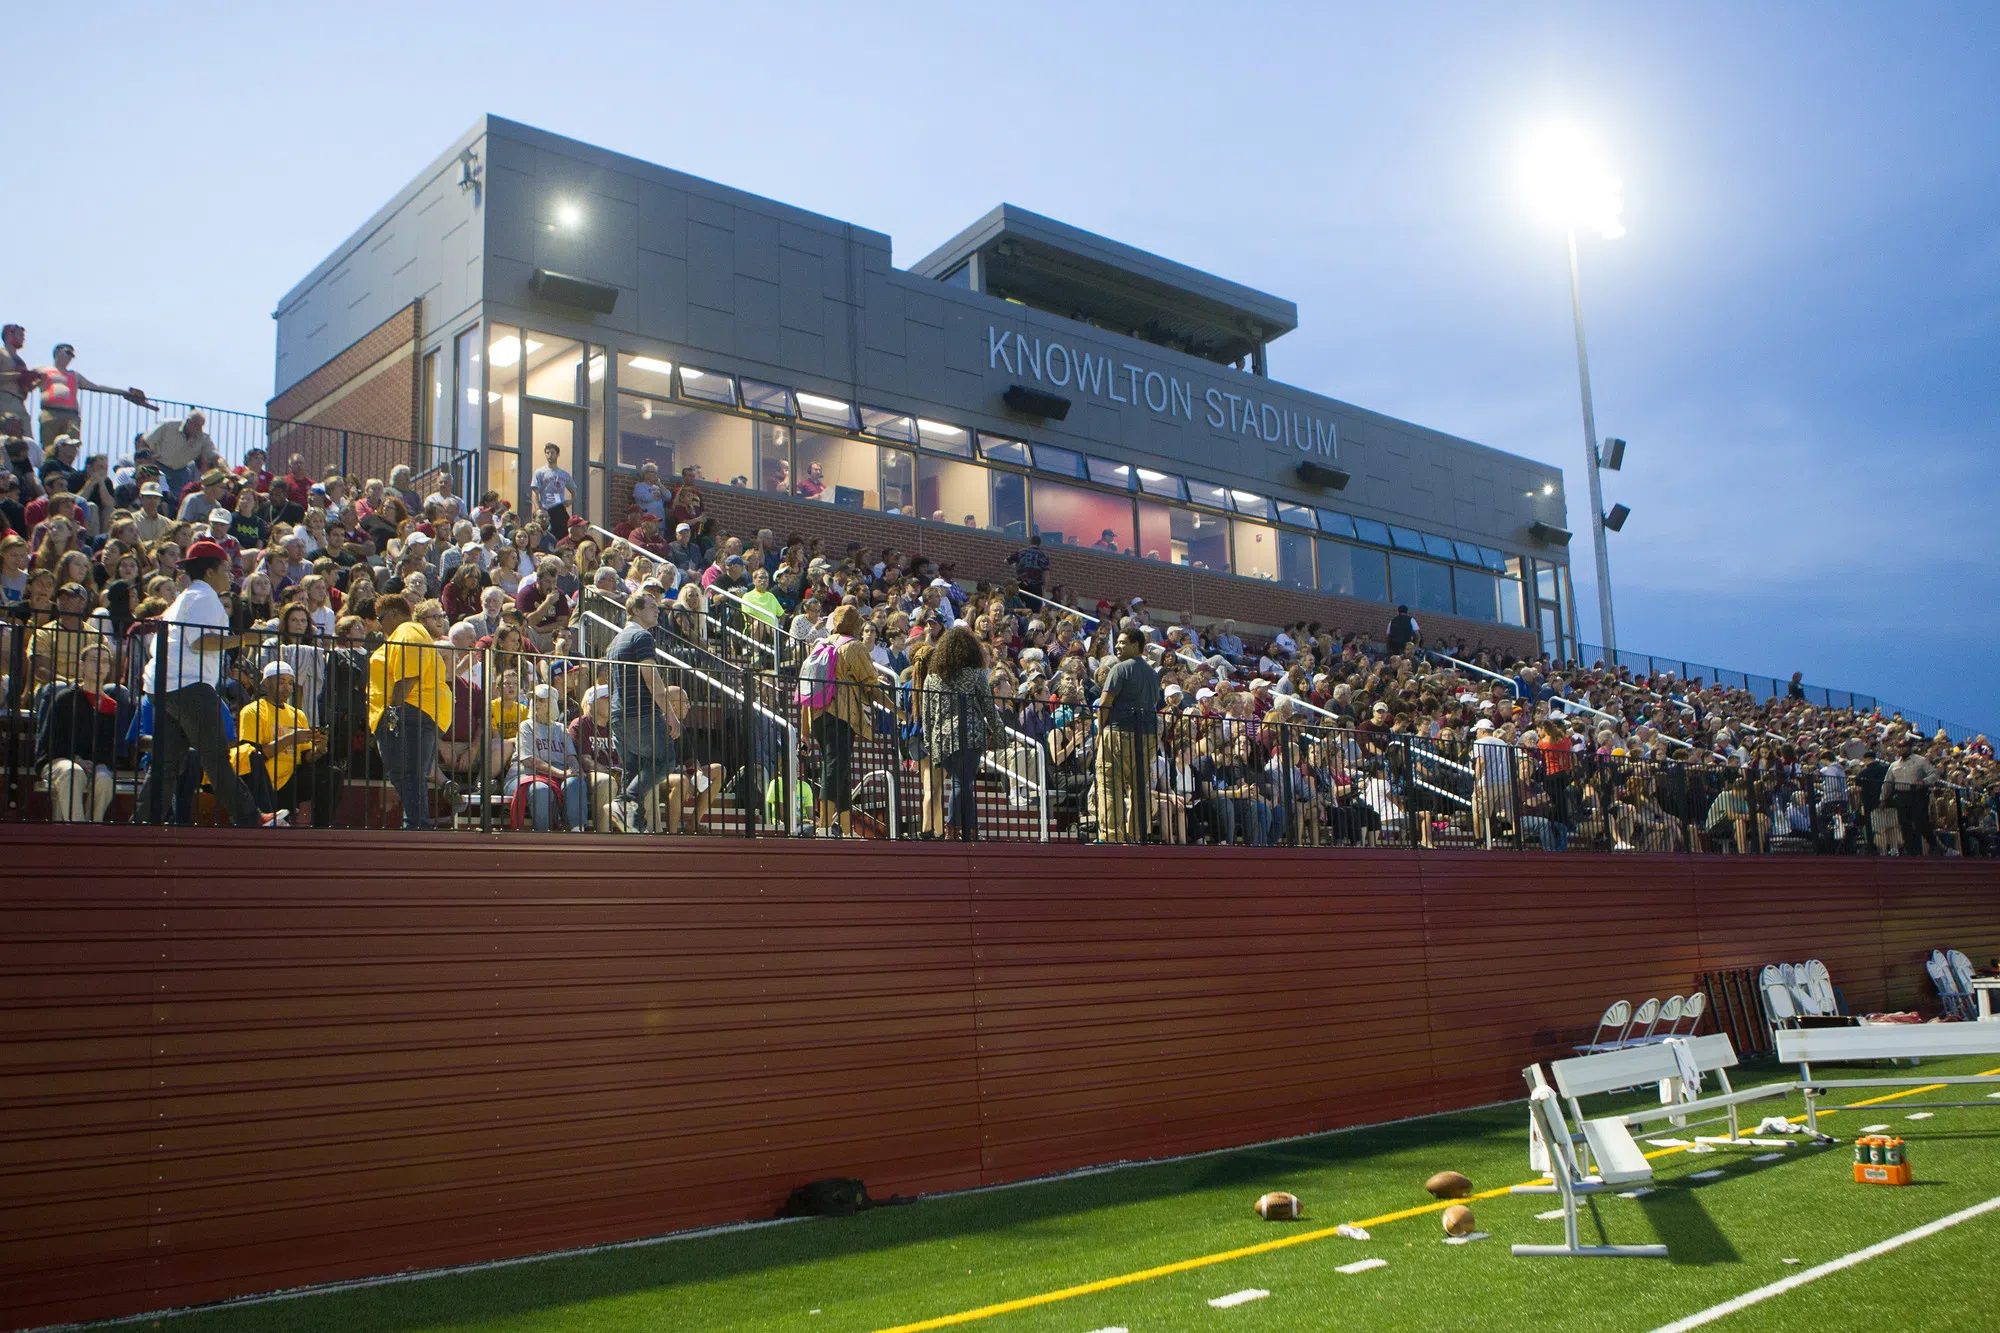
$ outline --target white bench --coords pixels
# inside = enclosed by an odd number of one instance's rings
[[[1516,1194],[1561,1194],[1565,1221],[1565,1244],[1558,1246],[1523,1245],[1512,1247],[1516,1255],[1561,1255],[1581,1257],[1665,1257],[1665,1246],[1583,1246],[1579,1240],[1575,1201],[1580,1195],[1651,1180],[1654,1170],[1630,1130],[1658,1120],[1697,1124],[1727,1121],[1729,1136],[1710,1142],[1735,1143],[1741,1141],[1736,1108],[1742,1104],[1789,1095],[1798,1084],[1787,1082],[1735,1090],[1726,1073],[1739,1062],[1726,1034],[1685,1039],[1684,1046],[1704,1082],[1713,1077],[1721,1092],[1700,1096],[1685,1084],[1681,1062],[1672,1044],[1658,1043],[1551,1062],[1552,1088],[1535,1065],[1523,1072],[1530,1088],[1531,1165],[1551,1176],[1551,1184],[1513,1187]],[[1581,1097],[1654,1084],[1661,1086],[1662,1104],[1611,1116],[1585,1118],[1580,1103]],[[1567,1100],[1582,1133],[1573,1136],[1562,1113],[1560,1100]],[[1720,1112],[1710,1120],[1688,1120],[1711,1112]],[[1575,1150],[1580,1139],[1585,1155]]]
[[[2000,1024],[1975,1023],[1871,1024],[1845,1028],[1781,1029],[1777,1032],[1778,1061],[1800,1066],[1800,1085],[1804,1087],[1808,1127],[1816,1131],[1817,1099],[1829,1090],[1943,1085],[2000,1085],[2000,1075],[1868,1076],[1828,1081],[1814,1078],[1810,1064],[1983,1055],[2000,1056]],[[2000,1105],[1992,1101],[1908,1103],[1917,1106]]]

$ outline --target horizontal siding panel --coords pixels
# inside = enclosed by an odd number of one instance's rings
[[[1821,956],[1853,1004],[1934,1007],[1921,962],[1934,946],[2000,956],[2000,863],[1240,849],[853,845],[293,832],[281,879],[260,870],[272,842],[254,831],[103,829],[81,844],[51,827],[0,828],[0,1031],[0,1323],[21,1324],[112,1315],[308,1283],[608,1241],[773,1213],[793,1186],[826,1175],[861,1175],[877,1194],[966,1188],[1099,1163],[1205,1150],[1520,1096],[1522,1065],[1563,1051],[1612,999],[1687,993],[1703,969]]]

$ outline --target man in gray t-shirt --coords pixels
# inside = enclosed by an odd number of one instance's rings
[[[627,603],[627,624],[613,640],[605,655],[612,665],[612,733],[626,780],[614,820],[630,831],[642,831],[647,800],[675,768],[675,743],[681,731],[679,720],[668,703],[667,688],[656,661],[657,645],[651,632],[657,623],[659,605],[649,593],[634,593]]]
[[[1151,737],[1157,735],[1163,694],[1158,675],[1144,657],[1147,641],[1143,631],[1129,624],[1119,634],[1116,646],[1119,660],[1109,669],[1098,703],[1099,739],[1096,777],[1099,797],[1100,839],[1109,842],[1134,842],[1144,840],[1149,804],[1146,794],[1153,758]]]

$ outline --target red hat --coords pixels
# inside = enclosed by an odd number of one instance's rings
[[[226,561],[229,557],[224,548],[214,541],[205,539],[192,543],[187,549],[182,557],[185,562],[209,558]]]

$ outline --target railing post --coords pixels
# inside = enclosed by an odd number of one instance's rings
[[[476,720],[475,733],[480,737],[479,778],[480,829],[482,833],[491,833],[491,758],[494,738],[491,732],[491,720],[494,715],[494,693],[498,684],[494,651],[490,646],[483,651],[481,676],[484,686],[483,706],[487,716]]]
[[[349,475],[349,432],[343,428],[340,432],[340,468],[342,477]]]
[[[8,617],[9,649],[8,691],[6,700],[7,716],[6,761],[6,800],[25,816],[27,791],[22,772],[20,727],[28,721],[21,715],[20,702],[24,694],[24,678],[30,618],[25,612],[21,615]],[[32,762],[32,750],[28,760]]]
[[[759,833],[760,813],[756,803],[755,778],[763,770],[756,696],[758,678],[754,667],[747,666],[742,669],[739,681],[741,718],[739,724],[744,746],[743,762],[737,776],[738,802],[743,814],[745,839],[755,839]]]

